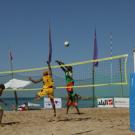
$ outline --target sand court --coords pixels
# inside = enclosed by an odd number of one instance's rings
[[[55,117],[53,116],[53,112],[51,109],[49,110],[23,111],[25,112],[5,112],[3,117],[2,124],[0,127],[0,134],[3,135],[9,134],[12,135],[39,135],[37,134],[44,135],[100,135],[134,135],[135,133],[131,132],[129,129],[129,110],[126,108],[81,108],[80,110],[81,114],[79,115],[77,114],[75,109],[73,108],[74,109],[70,109],[68,116],[65,109],[58,109],[57,112],[57,116]]]

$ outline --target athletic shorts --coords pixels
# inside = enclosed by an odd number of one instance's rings
[[[45,86],[44,86],[42,90],[41,90],[36,94],[40,97],[42,97],[48,95],[49,98],[53,99],[54,97],[54,90],[53,86],[52,86],[48,88]]]
[[[78,104],[79,103],[75,102],[69,101],[68,103],[67,101],[67,106],[72,106],[76,107]]]

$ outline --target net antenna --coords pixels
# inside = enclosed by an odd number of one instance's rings
[[[110,81],[112,84],[112,80],[113,76],[111,75],[113,75],[112,71],[113,73],[113,69],[112,66],[113,68],[112,61],[111,59],[110,64],[110,75],[111,73],[110,77],[111,77]],[[110,57],[114,56],[112,54],[112,33],[110,33]]]

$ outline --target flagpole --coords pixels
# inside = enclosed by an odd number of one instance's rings
[[[9,57],[10,64],[11,78],[13,79],[14,78],[13,69],[13,57],[10,49],[9,53],[10,57],[9,55],[10,59]],[[17,111],[18,103],[18,98],[17,93],[14,89],[14,93],[15,101],[16,109]]]
[[[93,90],[93,99],[92,97],[93,101],[93,107],[95,107],[95,85],[94,87],[95,81],[95,68],[93,64],[92,71],[92,80],[93,88],[92,86]]]

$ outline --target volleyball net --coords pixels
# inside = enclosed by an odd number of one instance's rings
[[[74,89],[75,88],[80,89],[78,88],[95,87],[103,86],[116,85],[126,85],[127,83],[127,61],[128,55],[126,54],[122,55],[121,55],[110,57],[93,60],[89,60],[80,62],[76,62],[67,64],[64,65],[67,66],[72,66],[73,68],[73,76],[75,83]],[[39,68],[23,69],[10,71],[6,71],[0,72],[0,81],[1,83],[5,83],[9,81],[11,78],[11,74],[14,76],[12,77],[23,80],[29,80],[27,79],[31,76],[34,80],[41,78],[43,71],[49,68],[46,66],[44,67]],[[56,89],[61,89],[66,88],[65,75],[63,71],[61,69],[59,65],[53,65],[52,64],[51,69],[52,67],[53,77],[55,84]],[[42,86],[42,84],[40,83],[38,84],[34,84],[30,85],[23,89],[18,89],[21,90],[29,91],[32,90],[39,90]],[[99,62],[97,66],[93,66],[94,61],[95,62]]]

